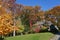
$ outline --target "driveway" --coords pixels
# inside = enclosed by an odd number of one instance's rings
[[[60,40],[60,32],[56,34],[55,35],[52,39],[49,40]]]

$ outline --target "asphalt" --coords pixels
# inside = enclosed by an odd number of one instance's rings
[[[54,34],[56,35],[49,40],[60,40],[60,32],[56,34]]]

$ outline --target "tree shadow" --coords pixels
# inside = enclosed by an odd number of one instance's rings
[[[55,35],[60,35],[60,32],[56,32],[52,31],[53,32],[49,31],[51,33]]]
[[[57,33],[56,34],[56,35],[60,35],[60,32],[59,32]]]
[[[60,37],[57,39],[60,40]]]

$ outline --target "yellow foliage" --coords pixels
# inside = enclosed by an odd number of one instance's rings
[[[0,18],[0,35],[5,35],[13,31],[12,28],[13,30],[11,23],[13,23],[12,20],[12,16],[11,15],[6,13],[6,14],[1,15]]]

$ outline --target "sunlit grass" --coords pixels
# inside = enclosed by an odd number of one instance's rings
[[[51,33],[35,33],[37,34],[33,34],[21,35],[13,37],[7,37],[6,40],[48,40],[54,35]]]

